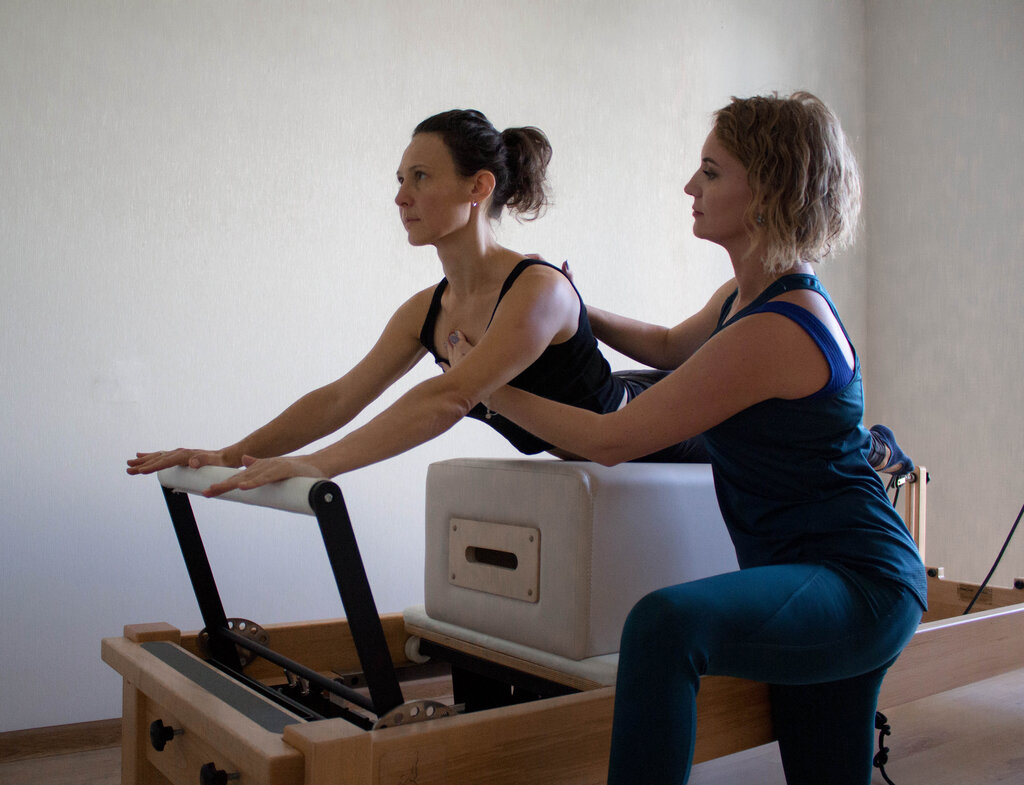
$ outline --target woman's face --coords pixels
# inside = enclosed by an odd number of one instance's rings
[[[472,179],[461,177],[457,172],[451,155],[441,136],[433,133],[421,133],[413,137],[403,156],[397,172],[399,187],[395,200],[400,210],[400,216],[407,231],[410,244],[419,246],[437,243],[467,225],[471,214],[472,194]]]
[[[701,166],[684,188],[684,192],[693,197],[694,236],[722,245],[728,250],[734,249],[739,250],[750,243],[749,227],[744,216],[754,196],[749,186],[747,173],[741,162],[726,149],[712,132],[707,138],[701,153]]]

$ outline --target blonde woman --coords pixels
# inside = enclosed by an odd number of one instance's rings
[[[915,546],[868,461],[870,434],[862,425],[863,401],[859,361],[828,294],[814,274],[814,262],[851,239],[859,208],[859,180],[855,162],[833,112],[811,94],[736,99],[718,112],[686,192],[693,199],[693,233],[726,249],[735,273],[697,314],[669,329],[594,312],[603,339],[645,364],[677,369],[620,410],[603,414],[567,407],[505,386],[489,397],[488,405],[543,439],[590,460],[614,465],[703,433],[713,469],[721,510],[733,540],[741,570],[657,591],[639,601],[626,622],[621,645],[608,784],[667,785],[688,781],[696,726],[695,702],[702,674],[732,675],[772,684],[773,717],[789,785],[868,785],[871,776],[875,707],[883,674],[914,633],[926,603],[926,575]],[[455,362],[469,362],[477,350],[460,336]]]

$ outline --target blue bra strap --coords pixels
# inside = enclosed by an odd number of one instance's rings
[[[840,347],[831,333],[821,321],[808,310],[791,302],[775,300],[761,304],[753,313],[762,312],[773,312],[789,318],[805,330],[819,348],[828,363],[831,378],[822,389],[808,397],[813,398],[832,394],[842,389],[853,379],[856,370],[850,368]]]

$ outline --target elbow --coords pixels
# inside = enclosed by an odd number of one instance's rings
[[[602,466],[611,467],[618,465],[629,460],[629,458],[625,457],[621,449],[607,448],[597,452],[592,460]]]
[[[445,411],[450,413],[456,420],[464,418],[473,409],[480,400],[479,392],[475,390],[468,390],[460,385],[450,385],[444,392],[442,396],[443,401],[442,406]]]
[[[602,428],[595,427],[591,431],[591,443],[589,447],[589,459],[604,466],[611,467],[641,457],[646,453],[638,445],[634,430],[623,417],[623,410],[600,416],[606,427]]]
[[[627,445],[617,441],[605,441],[593,445],[588,451],[590,460],[603,466],[611,467],[627,461],[637,456],[630,452]]]
[[[479,400],[473,395],[455,386],[444,389],[435,401],[437,414],[447,422],[449,427],[469,414]]]
[[[456,422],[460,420],[468,415],[471,410],[473,409],[477,402],[463,396],[453,401],[449,407]]]
[[[431,433],[438,435],[448,430],[466,416],[473,407],[472,403],[463,398],[446,398],[432,406],[426,419],[430,424],[426,426]]]

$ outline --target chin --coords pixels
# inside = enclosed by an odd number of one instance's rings
[[[426,242],[416,236],[414,233],[407,230],[407,241],[409,245],[416,247],[420,247],[426,244]]]

